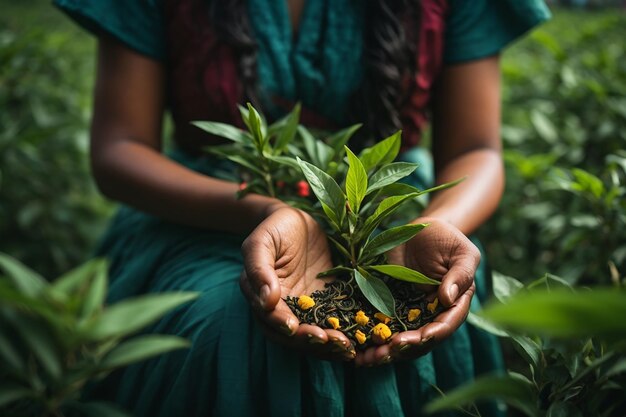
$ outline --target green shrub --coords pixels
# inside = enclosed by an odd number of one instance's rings
[[[141,296],[108,306],[104,305],[107,288],[107,264],[102,260],[93,260],[73,270],[50,283],[36,273],[11,257],[0,254],[0,415],[10,417],[60,416],[71,410],[79,411],[80,415],[109,416],[126,416],[123,411],[108,403],[84,401],[80,395],[85,384],[102,378],[114,370],[163,353],[189,346],[187,341],[175,336],[153,334],[130,336],[178,306],[195,298],[197,293],[175,293]]]
[[[110,205],[100,198],[92,182],[87,160],[88,126],[90,107],[89,89],[93,79],[93,49],[84,47],[72,42],[71,33],[41,30],[17,31],[0,30],[0,109],[0,180],[0,250],[12,254],[46,275],[55,275],[84,260],[89,249],[102,226],[102,220],[110,211]]]
[[[626,242],[621,236],[625,223],[623,197],[626,189],[623,167],[624,155],[622,151],[626,142],[626,47],[623,41],[626,14],[619,11],[597,13],[556,10],[555,18],[509,51],[503,60],[504,88],[503,134],[507,175],[507,189],[499,211],[481,232],[494,268],[519,277],[534,277],[550,271],[567,278],[570,282],[607,283],[612,271],[625,272]],[[607,192],[616,194],[615,199],[576,190],[588,181],[597,182],[599,178]]]

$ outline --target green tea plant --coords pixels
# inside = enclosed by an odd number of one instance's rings
[[[556,416],[592,416],[609,417],[625,415],[626,399],[623,395],[626,385],[626,325],[623,318],[626,313],[626,293],[620,288],[575,289],[562,279],[548,274],[525,287],[522,283],[510,277],[497,274],[494,281],[494,292],[498,300],[477,315],[470,314],[468,321],[511,342],[524,359],[528,367],[501,375],[488,375],[448,393],[427,405],[426,409],[431,412],[447,409],[461,409],[472,415],[477,415],[477,409],[472,403],[485,399],[500,399],[515,408],[524,415],[531,417]]]
[[[606,187],[612,187],[611,170],[607,155],[618,155],[626,142],[626,66],[623,28],[626,24],[626,14],[621,10],[582,12],[555,8],[554,17],[505,52],[502,61],[503,85],[503,122],[502,135],[505,146],[507,188],[499,211],[479,232],[493,268],[520,277],[536,277],[550,271],[572,282],[607,285],[610,280],[610,261],[623,273],[625,265],[616,258],[606,259],[609,253],[617,255],[624,252],[617,246],[608,247],[600,241],[606,230],[615,233],[624,226],[615,227],[615,221],[599,213],[587,199],[574,193],[557,191],[554,184],[555,166],[566,171],[568,177],[573,178],[572,168],[577,167],[602,180]]]
[[[61,416],[70,411],[89,416],[128,416],[125,412],[112,404],[86,401],[79,396],[86,384],[104,377],[114,370],[189,345],[186,340],[175,336],[154,334],[133,335],[176,307],[197,297],[196,293],[185,292],[142,296],[122,301],[112,305],[104,305],[107,288],[107,263],[99,259],[88,262],[53,281],[49,282],[32,270],[9,256],[0,253],[0,415],[8,417]]]
[[[394,162],[400,150],[401,138],[398,132],[356,155],[345,145],[359,126],[355,125],[328,136],[326,140],[316,139],[309,130],[299,124],[300,105],[295,106],[292,112],[277,122],[268,126],[265,120],[249,103],[247,108],[239,108],[248,132],[227,124],[203,121],[193,123],[209,133],[231,140],[232,144],[210,146],[207,151],[230,160],[239,166],[241,179],[247,185],[239,193],[254,192],[280,198],[311,213],[323,226],[336,251],[335,267],[320,274],[320,277],[335,276],[347,280],[348,286],[355,286],[375,310],[397,321],[405,331],[407,326],[398,314],[394,295],[385,281],[395,279],[415,284],[438,285],[438,281],[432,279],[417,271],[401,266],[386,263],[386,252],[416,236],[428,224],[410,224],[388,227],[397,211],[420,196],[455,185],[458,181],[422,191],[400,181],[415,171],[417,164],[405,162]],[[316,304],[312,297],[300,302],[288,300],[293,309],[307,310]],[[336,317],[322,317],[320,325],[339,328],[341,321]],[[302,191],[303,177],[308,185],[305,193],[294,195],[293,188],[284,185],[296,181]],[[306,199],[309,188],[318,200]],[[339,298],[352,297],[352,290],[347,293],[340,292]],[[312,296],[323,302],[321,293]],[[436,304],[430,306],[431,318]],[[353,320],[345,315],[342,322]],[[428,313],[418,323],[428,319]]]

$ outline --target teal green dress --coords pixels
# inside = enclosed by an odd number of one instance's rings
[[[370,368],[357,368],[352,364],[318,360],[267,341],[254,319],[237,283],[243,265],[240,247],[245,236],[198,229],[171,223],[128,207],[121,207],[99,245],[98,254],[110,258],[110,301],[115,301],[137,294],[184,290],[201,292],[199,299],[169,314],[148,330],[188,337],[192,347],[128,367],[89,389],[88,397],[115,402],[139,416],[421,416],[424,403],[439,395],[435,387],[447,391],[484,373],[502,371],[503,363],[497,339],[465,323],[455,334],[429,354],[414,360]],[[298,38],[292,37],[285,1],[248,0],[249,18],[258,44],[258,70],[261,98],[268,113],[278,117],[282,109],[272,97],[303,101],[304,105],[340,125],[351,93],[361,81],[364,23],[362,2],[351,0],[307,0]],[[176,95],[181,93],[181,103],[192,102],[198,97],[184,85],[185,77],[176,82],[178,70],[197,59],[205,46],[228,62],[229,55],[213,43],[196,43],[195,38],[169,39],[189,21],[181,11],[196,0],[55,0],[56,4],[91,31],[118,38],[129,47],[153,59],[168,62]],[[550,16],[542,1],[487,0],[447,1],[423,0],[422,23],[427,30],[422,44],[438,50],[422,59],[426,62],[452,65],[492,55],[533,26]],[[192,155],[179,149],[169,156],[192,169],[210,175],[230,167],[225,162]],[[432,168],[421,149],[409,149],[402,158],[425,162],[410,180],[422,188],[432,181]],[[471,304],[474,311],[489,294],[490,276],[484,260],[476,273],[477,295]],[[215,87],[215,96],[227,97],[233,86],[223,84],[227,76],[207,79],[203,85]],[[501,404],[488,403],[481,406],[482,416],[505,415]],[[423,75],[417,84],[435,80],[436,73],[422,65]],[[229,110],[215,105],[216,118],[228,119]],[[183,118],[173,97],[171,104],[174,118]],[[180,55],[188,46],[191,57]]]

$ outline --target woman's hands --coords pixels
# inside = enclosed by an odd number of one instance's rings
[[[289,296],[309,295],[316,290],[323,289],[325,281],[317,278],[317,274],[331,268],[332,263],[325,233],[311,216],[299,210],[284,206],[277,209],[251,233],[242,246],[244,261],[244,271],[241,276],[240,284],[244,294],[251,304],[254,313],[259,320],[269,338],[279,343],[307,351],[323,358],[349,360],[355,358],[355,352],[346,336],[338,331],[300,323],[282,298]]]
[[[414,358],[428,353],[435,345],[451,335],[464,321],[469,311],[470,303],[475,290],[474,283],[474,275],[480,259],[480,253],[474,244],[454,226],[435,218],[418,218],[414,223],[430,223],[427,227],[411,240],[389,252],[388,257],[389,263],[399,264],[417,270],[434,279],[441,280],[441,284],[431,298],[437,297],[442,305],[448,309],[436,316],[434,321],[416,330],[396,334],[388,344],[372,347],[357,355],[356,365],[367,366],[386,363],[396,360]],[[426,291],[434,287],[423,287]]]
[[[300,323],[282,299],[288,295],[297,297],[323,288],[325,281],[317,278],[317,274],[332,267],[326,236],[315,220],[302,211],[291,208],[281,207],[272,213],[246,240],[242,246],[245,268],[240,281],[241,287],[269,338],[279,343],[303,350],[324,358],[349,360],[356,357],[356,365],[367,366],[385,363],[395,360],[417,357],[427,353],[439,342],[450,336],[463,322],[467,316],[474,291],[473,279],[480,257],[478,249],[454,226],[435,218],[419,218],[416,222],[430,224],[413,239],[388,253],[390,263],[402,264],[443,282],[430,298],[437,297],[446,310],[439,314],[434,321],[417,330],[396,334],[388,344],[369,348],[362,353],[356,354],[347,337],[338,331]]]

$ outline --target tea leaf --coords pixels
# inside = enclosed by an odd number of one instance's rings
[[[99,365],[103,369],[111,369],[126,366],[135,362],[141,361],[176,349],[186,348],[190,346],[190,342],[185,339],[175,336],[153,334],[136,337],[119,345],[109,352]]]
[[[317,150],[317,140],[305,126],[299,125],[298,128],[298,132],[302,139],[307,156],[311,163],[317,167],[321,167],[321,162]]]
[[[366,171],[368,171],[377,166],[386,164],[391,162],[395,159],[399,152],[401,143],[401,131],[398,131],[389,137],[369,148],[364,149],[359,156],[360,159]]]
[[[381,188],[394,183],[399,180],[413,173],[418,166],[417,164],[402,162],[397,162],[386,165],[380,168],[370,179],[370,184],[367,190],[366,194],[369,194],[374,191]]]
[[[287,146],[293,139],[297,131],[300,118],[301,105],[298,102],[293,109],[286,118],[285,124],[279,133],[274,147],[279,152],[284,150]]]
[[[83,324],[80,329],[86,338],[94,340],[123,337],[136,331],[153,322],[171,310],[196,298],[199,294],[190,292],[182,292],[167,294],[150,294],[122,301],[104,310],[100,316]]]
[[[360,233],[363,238],[367,238],[378,226],[381,222],[399,208],[402,203],[417,196],[417,194],[414,193],[405,195],[388,197],[381,202],[372,215],[367,218]]]
[[[372,305],[381,312],[390,317],[395,317],[395,301],[392,294],[386,284],[380,279],[369,274],[364,270],[358,271],[360,270],[353,269],[353,273],[357,284],[365,297]]]
[[[305,177],[319,201],[327,206],[333,213],[336,221],[339,225],[344,217],[345,209],[345,195],[335,180],[323,171],[309,163],[297,158],[299,164]]]
[[[355,124],[339,131],[333,134],[327,138],[327,143],[333,150],[336,156],[337,155],[344,150],[344,147],[352,136],[363,124]]]
[[[351,259],[351,255],[350,254],[343,245],[331,236],[330,235],[326,237],[332,242],[345,258],[346,259]]]
[[[341,266],[337,266],[326,271],[322,272],[317,275],[318,278],[320,278],[338,275],[342,273],[352,272],[351,268]]]
[[[15,288],[28,297],[37,297],[48,285],[44,278],[17,260],[7,255],[0,253],[0,270],[4,270],[7,277],[12,283]]]
[[[349,148],[345,147],[349,163],[349,168],[346,177],[346,193],[350,207],[353,213],[358,214],[359,212],[361,203],[365,195],[367,188],[367,174],[361,162],[357,157]]]
[[[298,164],[297,160],[294,159],[290,157],[283,156],[269,155],[265,155],[265,157],[272,161],[279,163],[279,164],[293,168],[299,172],[301,171],[300,165]]]
[[[438,398],[428,403],[424,409],[428,413],[433,413],[445,410],[454,409],[471,404],[477,401],[487,399],[500,399],[521,411],[529,417],[536,417],[538,414],[535,403],[537,395],[533,388],[532,383],[522,376],[510,375],[489,375],[480,377],[470,383],[466,384],[447,393],[444,397]]]
[[[541,347],[531,338],[527,336],[522,335],[510,334],[510,338],[517,344],[515,346],[519,353],[535,368],[537,368],[541,362],[541,358],[542,354]]]
[[[250,170],[259,174],[260,175],[264,175],[263,171],[260,170],[254,163],[249,161],[243,157],[239,155],[225,155],[226,158]]]
[[[510,298],[521,290],[525,286],[520,282],[513,278],[494,271],[493,276],[493,292],[495,297],[500,301],[504,303]]]
[[[386,252],[411,239],[424,228],[428,224],[411,224],[395,227],[387,230],[374,237],[372,240],[367,243],[363,250],[363,262]]]
[[[372,265],[367,267],[368,269],[372,269],[396,279],[413,283],[435,285],[440,285],[440,281],[432,279],[419,272],[400,265],[394,265],[391,264],[387,265]]]
[[[193,121],[191,124],[211,134],[230,140],[239,144],[246,144],[252,142],[252,136],[248,133],[234,126],[225,123],[202,121]]]
[[[265,122],[261,116],[251,104],[247,102],[248,111],[248,115],[249,127],[252,134],[258,147],[259,151],[263,150],[266,144],[268,139],[265,134],[266,131]]]
[[[454,181],[442,184],[419,192],[419,195],[421,195],[450,188],[457,185],[466,179],[466,176],[461,178]]]
[[[542,291],[538,290],[519,294],[512,298],[505,304],[494,304],[488,307],[479,314],[498,325],[519,331],[544,334],[557,337],[616,336],[626,334],[626,322],[620,318],[626,316],[626,292],[607,289],[596,289],[592,291],[586,291],[574,292],[568,289],[554,289],[550,291]]]
[[[408,184],[400,183],[394,183],[384,186],[381,190],[380,188],[380,193],[385,196],[403,195],[407,194],[416,193],[417,196],[421,191],[417,188]]]

